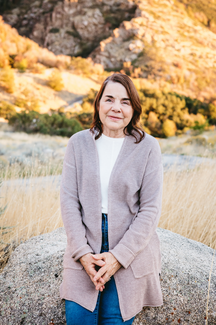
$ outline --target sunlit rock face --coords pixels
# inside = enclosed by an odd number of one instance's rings
[[[109,36],[114,28],[118,27],[122,21],[129,20],[133,17],[137,7],[134,2],[127,0],[119,0],[115,1],[111,0],[92,0],[88,1],[78,0],[46,1],[48,0],[38,1],[21,0],[18,7],[5,12],[3,17],[6,22],[18,29],[20,34],[29,37],[40,45],[46,47],[56,54],[75,55],[87,56],[97,46],[101,40]]]
[[[53,53],[59,55],[90,57],[95,63],[102,65],[104,69],[124,72],[134,78],[145,78],[149,83],[147,88],[162,88],[166,91],[175,92],[204,101],[214,101],[216,90],[216,62],[215,58],[216,40],[216,33],[214,33],[216,21],[209,18],[216,16],[212,2],[207,3],[202,12],[196,12],[188,14],[187,6],[180,1],[166,0],[161,1],[155,0],[91,0],[87,1],[81,0],[42,0],[38,1],[18,0],[19,4],[12,9],[5,11],[3,16],[6,22],[16,28],[21,35],[28,36],[39,44],[43,49],[43,57],[40,63],[56,66],[52,57]],[[17,51],[17,44],[4,46],[10,49],[10,55],[14,55]],[[44,59],[50,49],[48,61]],[[13,4],[17,0],[10,0]],[[212,11],[212,16],[207,14]]]

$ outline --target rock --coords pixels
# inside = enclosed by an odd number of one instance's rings
[[[59,286],[62,280],[61,274],[62,270],[63,255],[66,245],[66,236],[63,228],[60,228],[50,233],[34,237],[17,247],[11,256],[8,263],[0,275],[0,297],[1,325],[16,324],[65,324],[64,303],[59,297]],[[209,324],[216,324],[216,278],[215,274],[216,266],[216,256],[214,256],[214,250],[198,242],[188,239],[164,229],[158,229],[158,233],[161,241],[162,257],[162,267],[161,282],[164,300],[164,306],[155,308],[145,307],[136,317],[133,324],[137,325],[148,324],[192,324],[200,325],[205,323],[207,298],[210,273],[211,277],[208,304],[208,320]]]
[[[19,8],[4,11],[4,19],[19,31],[37,42],[43,49],[36,48],[29,39],[27,44],[18,37],[13,29],[14,36],[9,42],[6,37],[2,51],[7,52],[7,56],[0,54],[0,60],[4,66],[9,59],[8,54],[13,55],[22,54],[34,67],[33,58],[39,62],[50,67],[68,68],[69,64],[63,64],[53,57],[50,51],[58,55],[62,54],[72,56],[91,57],[94,62],[102,65],[106,69],[113,71],[123,69],[124,62],[132,62],[133,68],[141,68],[140,73],[135,73],[133,69],[124,72],[129,74],[133,78],[137,76],[151,80],[157,83],[156,88],[164,81],[164,86],[169,87],[171,91],[192,97],[201,97],[206,101],[212,100],[216,91],[214,78],[216,65],[215,57],[216,41],[216,24],[212,18],[215,13],[212,5],[212,15],[208,4],[203,12],[201,7],[190,16],[187,12],[186,5],[175,4],[170,0],[157,1],[147,0],[88,0],[43,0],[37,1],[19,0]],[[181,61],[182,68],[171,63]],[[186,77],[183,71],[190,71],[190,76]],[[7,29],[5,35],[9,34]]]
[[[43,0],[32,3],[25,0],[19,1],[19,10],[15,9],[4,13],[4,20],[14,27],[18,29],[19,33],[29,37],[41,46],[46,47],[57,55],[61,54],[74,56],[81,55],[87,56],[88,53],[99,44],[100,40],[109,36],[114,28],[119,25],[122,21],[130,19],[134,16],[137,6],[133,1],[127,0],[102,0],[104,1],[92,0],[87,1],[79,0],[74,1],[64,0],[55,0],[51,1]]]
[[[15,250],[3,272],[0,276],[1,278],[0,282],[4,281],[4,288],[1,283],[1,308],[1,325],[18,324],[49,324],[53,323],[58,324],[65,324],[64,311],[64,306],[59,297],[59,286],[61,282],[62,259],[66,243],[66,237],[63,228],[61,228],[51,233],[32,238],[20,246]]]
[[[195,12],[194,15],[195,18],[202,23],[207,26],[208,24],[208,19],[204,13],[202,12]]]
[[[145,46],[143,41],[135,39],[134,38],[144,34],[143,28],[139,29],[137,23],[134,18],[131,22],[125,21],[120,25],[120,27],[114,30],[112,36],[100,42],[100,45],[92,52],[90,56],[94,62],[101,64],[106,68],[111,69],[121,69],[124,63],[124,62],[136,60],[144,48]],[[107,54],[109,55],[107,60]]]
[[[89,41],[94,42],[95,38],[97,39],[99,34],[104,34],[104,28],[105,22],[102,14],[98,8],[94,8],[96,9],[88,9],[83,11],[85,12],[81,15],[77,15],[74,19],[74,26],[76,30],[79,34],[82,40],[85,41]]]

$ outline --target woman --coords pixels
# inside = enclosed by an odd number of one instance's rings
[[[145,306],[162,306],[162,296],[159,278],[161,267],[160,245],[156,230],[161,211],[162,184],[163,172],[160,148],[156,139],[145,133],[138,126],[141,110],[140,100],[134,85],[127,75],[115,73],[107,78],[103,83],[96,97],[94,104],[94,119],[92,129],[76,133],[69,140],[64,160],[61,187],[61,212],[67,236],[67,245],[63,263],[64,268],[63,279],[60,289],[61,298],[65,300],[67,325],[78,324],[132,324],[135,315]]]

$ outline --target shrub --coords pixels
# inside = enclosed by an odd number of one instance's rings
[[[82,106],[83,108],[83,105],[87,103],[91,105],[93,105],[94,101],[98,91],[92,88],[91,88],[88,93],[87,96],[86,95],[83,99]]]
[[[175,134],[177,130],[175,122],[171,120],[168,119],[163,122],[163,127],[162,125],[164,135],[167,137],[175,136]]]
[[[83,112],[87,112],[85,113],[89,112],[93,112],[93,105],[92,104],[88,102],[84,102],[82,105],[82,108]]]
[[[150,130],[151,134],[157,136],[158,134],[158,133],[162,134],[161,123],[157,116],[155,112],[151,111],[150,111],[148,116],[147,123],[147,128]]]
[[[199,136],[193,136],[191,137],[183,143],[186,144],[193,145],[193,144],[202,146],[206,146],[208,143],[207,139],[205,137]]]
[[[25,97],[20,97],[22,96],[16,98],[14,104],[15,102],[15,105],[21,108],[25,108],[25,107],[27,104],[27,99],[26,101]]]
[[[210,104],[208,105],[209,115],[210,119],[212,123],[216,124],[216,106],[212,104]]]
[[[39,112],[40,108],[39,100],[36,97],[35,99],[35,95],[28,90],[29,89],[25,88],[20,95],[21,96],[16,97],[15,102],[14,104],[19,107],[22,108],[23,108],[28,111],[35,111]]]
[[[94,70],[92,62],[90,60],[80,57],[72,57],[71,60],[71,66],[75,71],[84,75],[88,77],[89,76],[93,73],[94,73]]]
[[[148,127],[153,135],[161,137],[161,136],[165,136],[163,127],[161,130],[161,125],[164,121],[168,119],[173,121],[176,126],[178,131],[183,131],[187,127],[191,128],[198,124],[195,122],[197,121],[200,127],[202,125],[207,125],[206,119],[209,117],[209,123],[213,123],[215,121],[210,117],[214,115],[214,108],[212,104],[204,103],[198,100],[175,93],[168,93],[155,89],[142,89],[141,87],[138,91],[140,98],[142,107],[141,124],[146,127]],[[149,124],[148,118],[150,112],[154,112],[159,122],[153,126]],[[179,135],[182,132],[178,132]]]
[[[60,72],[58,71],[60,70],[54,69],[50,76],[49,75],[48,85],[53,89],[56,91],[61,91],[64,87],[63,80]]]
[[[205,120],[204,116],[198,113],[197,115],[194,115],[193,120],[193,125],[191,127],[193,130],[198,131],[200,132],[198,133],[202,133],[205,129],[207,126],[208,128],[208,121]]]
[[[9,61],[8,56],[6,53],[5,54],[2,48],[0,48],[0,68],[3,68],[9,65]]]
[[[199,114],[184,114],[183,116],[184,124],[189,127],[192,128],[194,128],[198,130],[199,129],[195,127],[198,126],[203,126],[203,127],[207,126],[207,122],[205,118],[202,114],[198,113]]]
[[[0,85],[9,93],[13,93],[14,91],[15,86],[14,79],[14,73],[12,69],[8,66],[0,70]]]
[[[31,68],[31,72],[36,74],[40,74],[44,73],[45,69],[46,69],[44,65],[40,63],[34,63]]]
[[[25,112],[17,113],[9,119],[9,125],[13,125],[17,131],[23,131],[29,133],[40,133],[54,135],[58,135],[70,137],[70,136],[79,131],[83,129],[79,121],[75,119],[67,119],[64,115],[52,112],[52,115],[46,114],[42,114],[32,111],[28,113]]]
[[[2,117],[6,119],[7,119],[11,116],[16,112],[14,106],[11,104],[5,101],[1,101],[3,102],[0,102],[0,117]]]
[[[207,122],[203,124],[199,124],[199,122],[197,121],[195,121],[195,125],[191,127],[193,130],[198,131],[198,133],[200,133],[204,132],[204,131],[208,126],[208,122]]]
[[[28,62],[27,59],[23,58],[21,60],[17,60],[17,62],[15,59],[14,68],[16,68],[20,71],[18,72],[25,72],[28,66]]]
[[[82,113],[77,115],[76,117],[83,127],[85,129],[86,129],[90,128],[93,121],[93,113],[88,112],[84,112]]]

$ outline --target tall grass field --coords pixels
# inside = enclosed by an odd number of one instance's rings
[[[16,178],[16,168],[13,172],[14,178],[11,178],[11,172],[5,175],[0,192],[0,207],[7,206],[0,218],[0,252],[1,256],[0,261],[0,266],[4,265],[13,248],[31,237],[50,232],[63,225],[61,218],[59,194],[59,177],[55,178],[47,177],[40,177],[35,180],[36,171],[28,172],[26,177],[20,179]],[[212,248],[216,249],[216,169],[213,164],[208,164],[204,163],[192,169],[180,171],[175,166],[164,172],[164,180],[162,210],[159,226],[172,231],[188,238],[204,243]],[[46,175],[50,175],[49,169]]]

